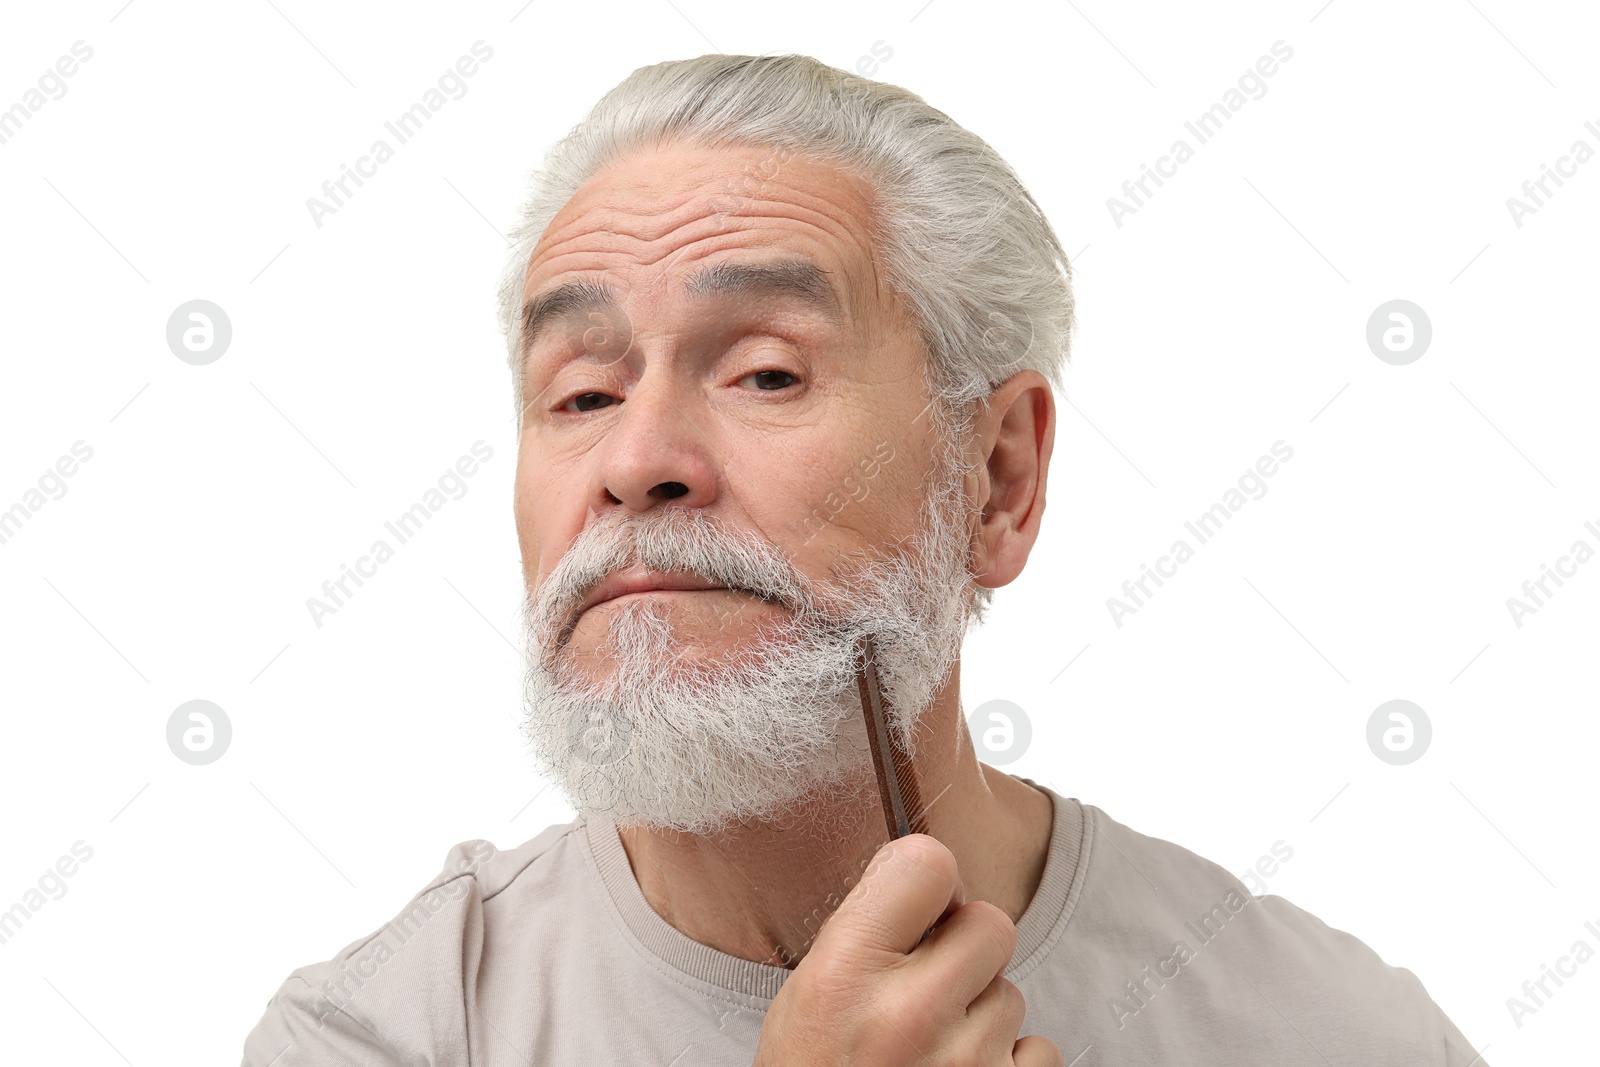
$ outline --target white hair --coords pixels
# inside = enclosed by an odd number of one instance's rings
[[[990,145],[905,88],[864,78],[801,55],[742,56],[717,54],[641,67],[606,94],[571,132],[552,148],[532,179],[499,293],[499,314],[521,413],[521,297],[533,249],[555,215],[598,170],[640,148],[675,140],[711,147],[755,145],[839,163],[872,185],[877,249],[892,288],[907,304],[929,355],[927,383],[935,404],[952,413],[965,410],[1019,370],[1034,369],[1059,388],[1075,317],[1070,265],[1048,220],[1013,170]]]

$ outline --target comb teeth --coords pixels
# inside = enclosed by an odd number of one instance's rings
[[[912,760],[900,743],[898,733],[890,728],[875,663],[875,644],[869,635],[863,640],[858,659],[858,688],[889,838],[893,840],[911,833],[927,833],[922,806],[919,787]]]

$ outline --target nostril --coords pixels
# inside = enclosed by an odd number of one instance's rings
[[[663,499],[674,499],[686,495],[689,491],[687,486],[680,482],[669,481],[660,483],[651,490],[651,495]]]

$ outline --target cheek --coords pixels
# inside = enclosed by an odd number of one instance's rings
[[[513,494],[514,521],[525,576],[532,589],[547,575],[582,529],[586,520],[581,481],[575,473],[524,450],[520,455]]]
[[[524,449],[519,452],[518,461],[514,477],[513,496],[514,516],[519,538],[526,542],[539,510],[537,504],[547,490],[545,473],[547,469],[541,461],[533,457]]]
[[[917,450],[897,443],[893,452],[882,446],[882,437],[872,436],[842,446],[837,432],[825,446],[796,452],[787,458],[782,468],[773,467],[749,478],[750,488],[761,495],[760,524],[765,534],[788,552],[804,572],[817,576],[830,572],[841,558],[871,554],[911,532],[919,521],[931,462],[925,455],[921,465],[915,462]]]

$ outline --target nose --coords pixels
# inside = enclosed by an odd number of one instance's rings
[[[706,428],[688,398],[677,393],[662,376],[646,374],[638,381],[622,403],[620,416],[607,433],[599,473],[598,497],[603,505],[621,505],[635,511],[643,511],[665,502],[696,508],[708,506],[717,496],[720,465]]]

